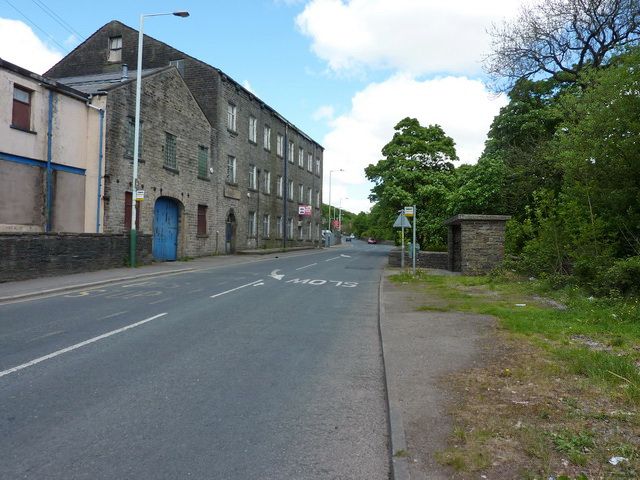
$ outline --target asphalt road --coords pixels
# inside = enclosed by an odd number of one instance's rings
[[[382,361],[378,330],[378,285],[387,247],[356,242],[343,248],[286,255],[250,264],[226,266],[67,293],[52,297],[0,305],[0,479],[61,479],[387,479],[389,475],[389,445]]]

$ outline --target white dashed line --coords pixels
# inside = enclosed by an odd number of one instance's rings
[[[216,294],[211,296],[210,298],[215,298],[232,292],[249,286],[253,286],[262,282],[264,281],[261,279],[235,288]]]
[[[0,372],[0,377],[2,377],[21,370],[35,365],[44,361],[72,351],[82,347],[125,331],[142,325],[164,316],[168,314],[165,312],[146,319],[95,337],[49,354],[35,359],[31,361]]]
[[[312,263],[314,264],[307,265],[296,269],[298,272],[298,270],[302,270],[313,266],[317,265],[317,263]]]
[[[326,262],[332,261],[334,260],[342,258],[339,256],[337,257],[330,258],[326,260],[324,261]]]

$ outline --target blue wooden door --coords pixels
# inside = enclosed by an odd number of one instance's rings
[[[153,257],[158,260],[172,261],[177,259],[178,223],[178,204],[173,199],[162,197],[156,201],[154,211]]]

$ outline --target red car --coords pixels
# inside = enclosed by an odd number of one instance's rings
[[[371,237],[369,237],[367,241],[368,244],[377,244],[377,240],[375,238]]]

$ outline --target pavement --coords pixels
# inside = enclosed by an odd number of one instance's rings
[[[454,371],[470,368],[479,363],[493,328],[491,317],[459,313],[418,311],[417,307],[425,304],[425,294],[390,281],[389,277],[400,269],[387,268],[382,274],[379,290],[379,325],[384,361],[390,433],[390,449],[392,457],[392,479],[397,480],[437,480],[450,478],[452,473],[436,461],[435,453],[445,448],[453,426],[447,410],[456,399],[452,398],[443,384],[443,378]],[[228,265],[259,262],[280,255],[296,255],[275,250],[271,251],[245,252],[241,255],[205,257],[187,261],[165,262],[134,268],[121,268],[4,283],[0,284],[0,303],[58,294],[62,292],[95,287],[106,284],[165,275],[177,275],[194,270],[218,268]]]

